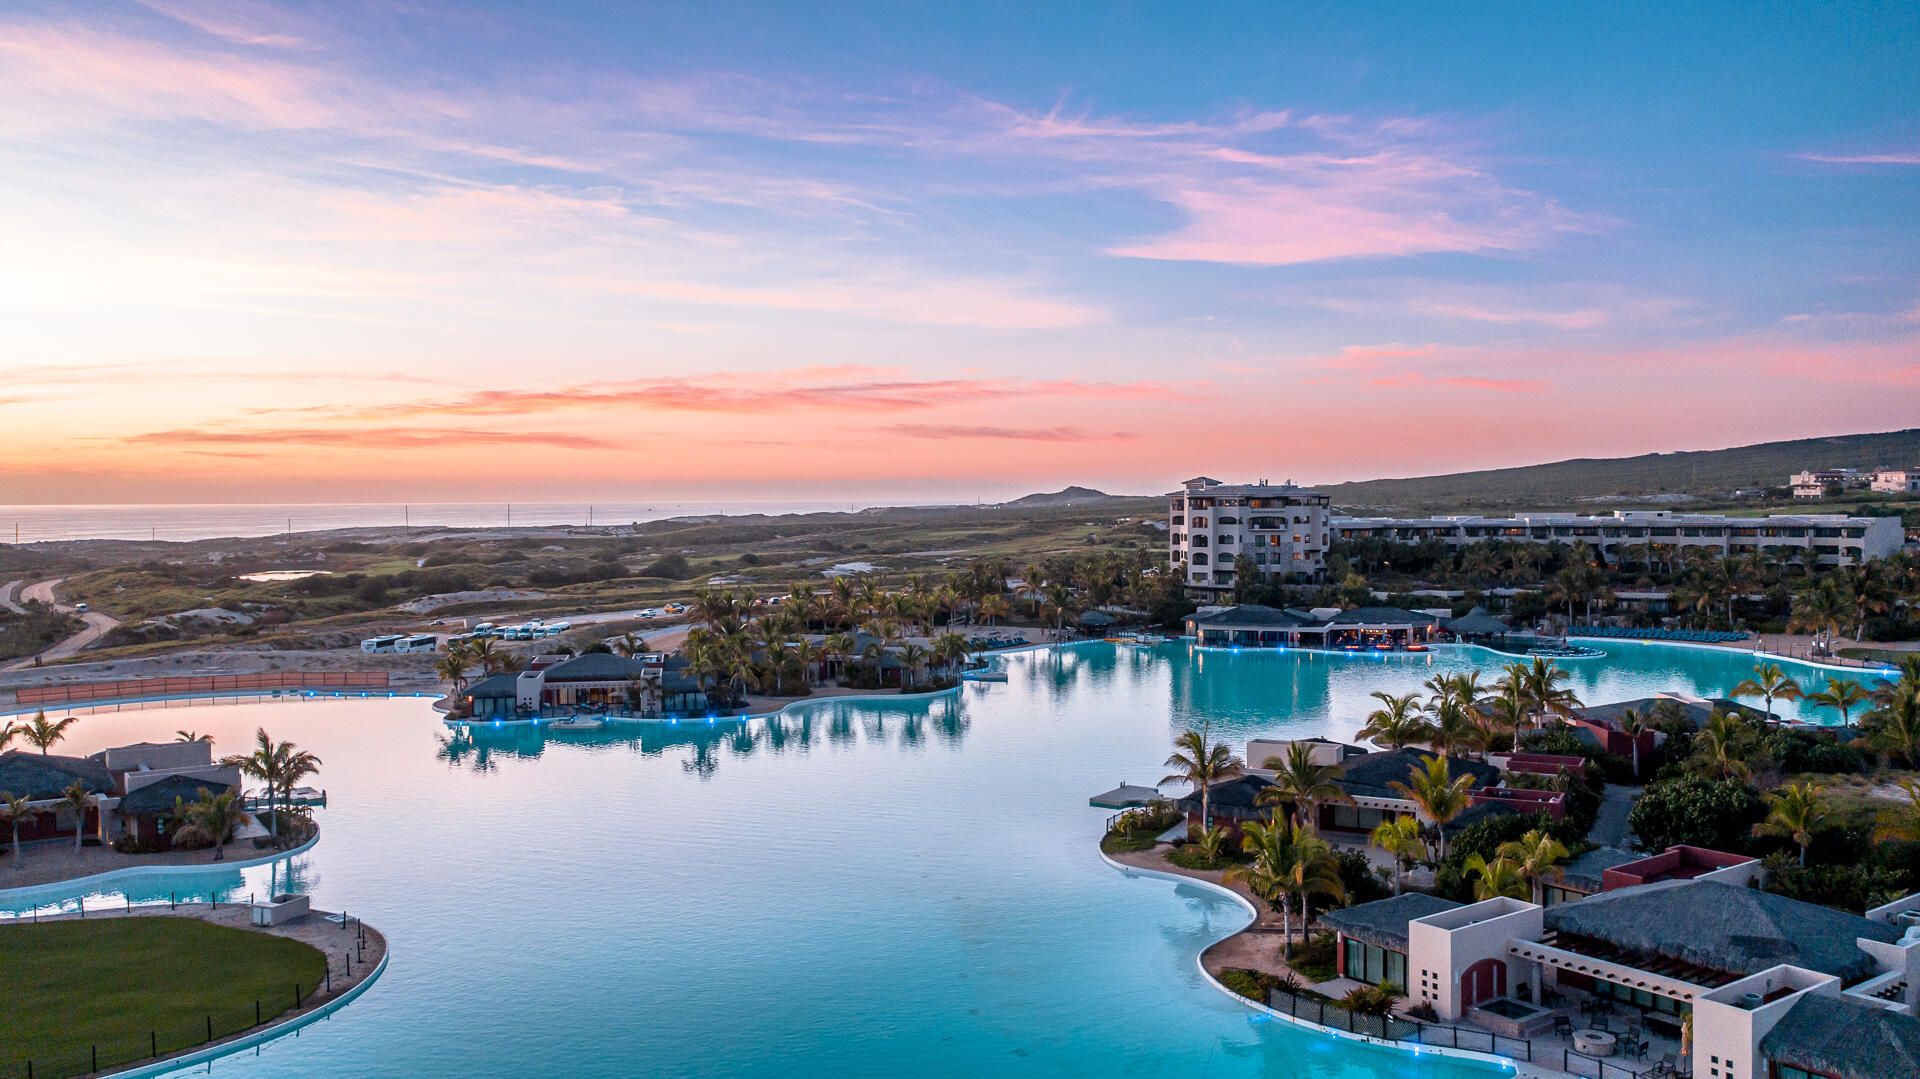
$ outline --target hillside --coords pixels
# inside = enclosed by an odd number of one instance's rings
[[[1596,500],[1629,503],[1640,500],[1679,502],[1723,499],[1736,488],[1782,487],[1791,473],[1807,468],[1920,466],[1920,428],[1893,432],[1836,436],[1764,443],[1718,450],[1659,453],[1613,459],[1576,459],[1544,464],[1426,477],[1376,480],[1321,486],[1337,507],[1348,510],[1465,512],[1525,508],[1569,508]]]
[[[1094,489],[1077,486],[1069,486],[1057,492],[1045,492],[1026,495],[1008,502],[1007,506],[1022,507],[1071,506],[1104,501],[1118,497]]]

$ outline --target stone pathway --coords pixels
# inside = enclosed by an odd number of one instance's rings
[[[1587,838],[1595,844],[1630,849],[1633,837],[1628,824],[1628,816],[1642,789],[1614,784],[1606,784],[1603,799],[1597,811],[1594,825]]]

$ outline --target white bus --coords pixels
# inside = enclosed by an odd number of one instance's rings
[[[425,652],[433,652],[438,650],[438,639],[436,635],[429,634],[406,636],[395,646],[394,651],[402,653]]]
[[[399,634],[390,634],[368,638],[361,641],[360,648],[363,653],[389,653],[399,651],[399,645],[408,638]]]

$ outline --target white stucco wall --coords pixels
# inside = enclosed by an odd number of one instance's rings
[[[1507,990],[1509,994],[1528,976],[1528,963],[1508,955],[1508,943],[1515,938],[1535,940],[1543,933],[1543,909],[1531,903],[1500,897],[1409,922],[1408,995],[1413,1001],[1430,1003],[1443,1021],[1458,1021],[1465,1011],[1461,1001],[1460,980],[1463,973],[1483,959],[1497,959],[1507,968]]]

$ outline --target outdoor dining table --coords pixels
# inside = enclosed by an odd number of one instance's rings
[[[1595,1057],[1611,1057],[1616,1051],[1616,1037],[1612,1034],[1601,1030],[1586,1029],[1574,1032],[1572,1040],[1574,1049],[1578,1052]]]

